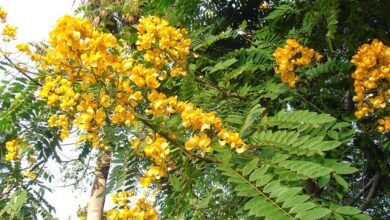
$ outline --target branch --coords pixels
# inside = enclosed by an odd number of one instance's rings
[[[199,82],[208,87],[211,88],[217,89],[219,91],[225,96],[228,97],[237,98],[241,100],[247,100],[247,97],[243,96],[238,95],[240,94],[230,92],[223,88],[219,86],[208,82],[204,80],[197,77],[195,77],[195,81]]]
[[[35,83],[36,85],[41,86],[43,85],[31,77],[29,76],[21,69],[8,57],[4,55],[4,58],[20,73],[31,81]]]
[[[356,195],[352,198],[352,200],[351,204],[353,204],[357,202],[357,201],[364,193],[371,185],[375,179],[376,176],[374,176],[367,184],[363,186],[362,190]]]
[[[364,211],[366,208],[367,210],[370,201],[374,195],[377,189],[378,184],[381,178],[380,174],[381,173],[377,172],[376,173],[372,180],[372,184],[368,194],[366,198],[364,199],[362,205],[361,203],[360,209]]]
[[[326,113],[324,112],[319,108],[311,102],[304,97],[304,96],[299,93],[299,91],[296,92],[296,93],[304,102],[312,107],[317,111],[321,113]]]

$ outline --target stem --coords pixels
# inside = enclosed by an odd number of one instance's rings
[[[5,59],[20,73],[31,81],[35,83],[36,85],[41,86],[43,85],[41,84],[37,81],[31,77],[29,76],[22,70],[7,56],[3,54]]]
[[[299,91],[296,92],[296,93],[304,102],[312,107],[317,111],[321,113],[326,113],[324,112],[319,108],[311,102],[304,97],[304,96],[299,93]]]
[[[237,98],[241,100],[247,100],[247,97],[243,96],[238,95],[240,94],[230,92],[223,88],[219,86],[206,81],[197,77],[195,77],[195,81],[199,82],[204,85],[210,88],[212,88],[216,89],[221,92],[224,96],[228,97]]]

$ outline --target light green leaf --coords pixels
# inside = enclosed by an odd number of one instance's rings
[[[262,177],[267,171],[269,167],[270,166],[264,166],[260,168],[254,170],[252,174],[250,175],[249,180],[250,181],[255,181],[261,178],[262,178]]]
[[[304,220],[310,220],[321,219],[327,215],[331,213],[331,210],[324,208],[315,208],[307,211],[301,212],[299,212],[296,216],[296,217]]]
[[[251,160],[250,162],[246,164],[242,171],[243,175],[243,176],[247,176],[249,174],[256,168],[257,164],[259,161],[260,160],[256,158],[256,159]]]
[[[336,182],[343,187],[344,191],[347,191],[349,187],[349,184],[348,183],[345,179],[338,175],[334,175]]]
[[[361,210],[358,209],[350,206],[343,206],[338,208],[334,211],[340,214],[347,215],[355,215],[361,213]]]
[[[266,108],[260,108],[262,107],[258,104],[257,104],[251,108],[246,116],[243,124],[240,130],[240,135],[243,139],[244,138],[248,136],[248,132],[250,127],[257,118],[257,117],[261,115],[265,109]]]
[[[217,71],[222,70],[227,68],[236,62],[237,62],[237,59],[236,58],[232,58],[227,60],[226,60],[222,62],[217,63],[214,67],[210,68],[210,73],[213,73]]]

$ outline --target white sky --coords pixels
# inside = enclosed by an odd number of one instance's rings
[[[73,4],[73,0],[0,0],[0,4],[4,10],[8,12],[7,18],[8,22],[12,25],[17,26],[18,30],[18,37],[17,41],[21,42],[32,41],[39,41],[47,39],[48,34],[59,18],[66,14],[73,14],[73,9],[75,8]]]
[[[50,31],[54,26],[57,20],[65,14],[73,14],[73,10],[77,7],[73,4],[75,0],[0,0],[0,6],[8,13],[6,22],[17,27],[17,43],[36,42],[42,41],[48,39],[48,35]],[[48,194],[44,197],[58,210],[54,216],[62,220],[71,219],[76,219],[76,211],[79,205],[84,206],[88,198],[90,189],[87,189],[87,193],[82,195],[78,195],[69,188],[54,188],[55,192],[51,194]],[[54,163],[50,163],[49,168],[53,173],[54,171],[57,178],[61,175],[59,169]],[[67,183],[56,182],[51,185],[62,185]],[[70,150],[65,150],[66,154],[70,153]],[[68,148],[72,148],[74,146],[67,146]]]

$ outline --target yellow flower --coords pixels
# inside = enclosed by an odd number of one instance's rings
[[[3,28],[2,34],[3,36],[3,40],[5,41],[9,41],[13,39],[16,39],[16,30],[17,28],[15,26],[7,25]]]
[[[152,180],[152,178],[150,177],[142,177],[141,179],[140,177],[140,182],[142,186],[147,187],[151,184]]]
[[[296,83],[299,79],[299,77],[295,75],[294,70],[296,66],[303,65],[310,65],[314,56],[318,63],[323,56],[308,47],[301,46],[295,39],[286,39],[286,45],[282,48],[277,48],[274,53],[275,60],[277,65],[275,68],[276,73],[281,75],[281,79],[283,83],[287,83],[292,88],[296,87]]]
[[[19,51],[27,53],[30,53],[31,52],[28,44],[17,44],[16,47]]]
[[[374,113],[376,109],[385,109],[389,100],[390,95],[389,91],[390,71],[390,47],[386,46],[379,40],[375,39],[371,44],[365,44],[360,47],[358,51],[353,57],[351,61],[356,67],[356,70],[351,75],[354,80],[355,95],[352,100],[357,103],[357,108],[355,114],[356,118],[360,118]],[[386,127],[379,123],[378,130],[382,132],[386,131]]]
[[[0,7],[0,19],[2,23],[5,23],[6,22],[7,12],[2,9],[2,7]]]
[[[192,137],[187,141],[186,140],[185,146],[186,150],[190,151],[191,150],[197,146],[199,142],[199,136],[195,135]]]
[[[6,146],[7,154],[5,156],[5,160],[8,161],[14,161],[19,159],[19,147],[20,149],[17,139],[16,139],[6,142]]]

